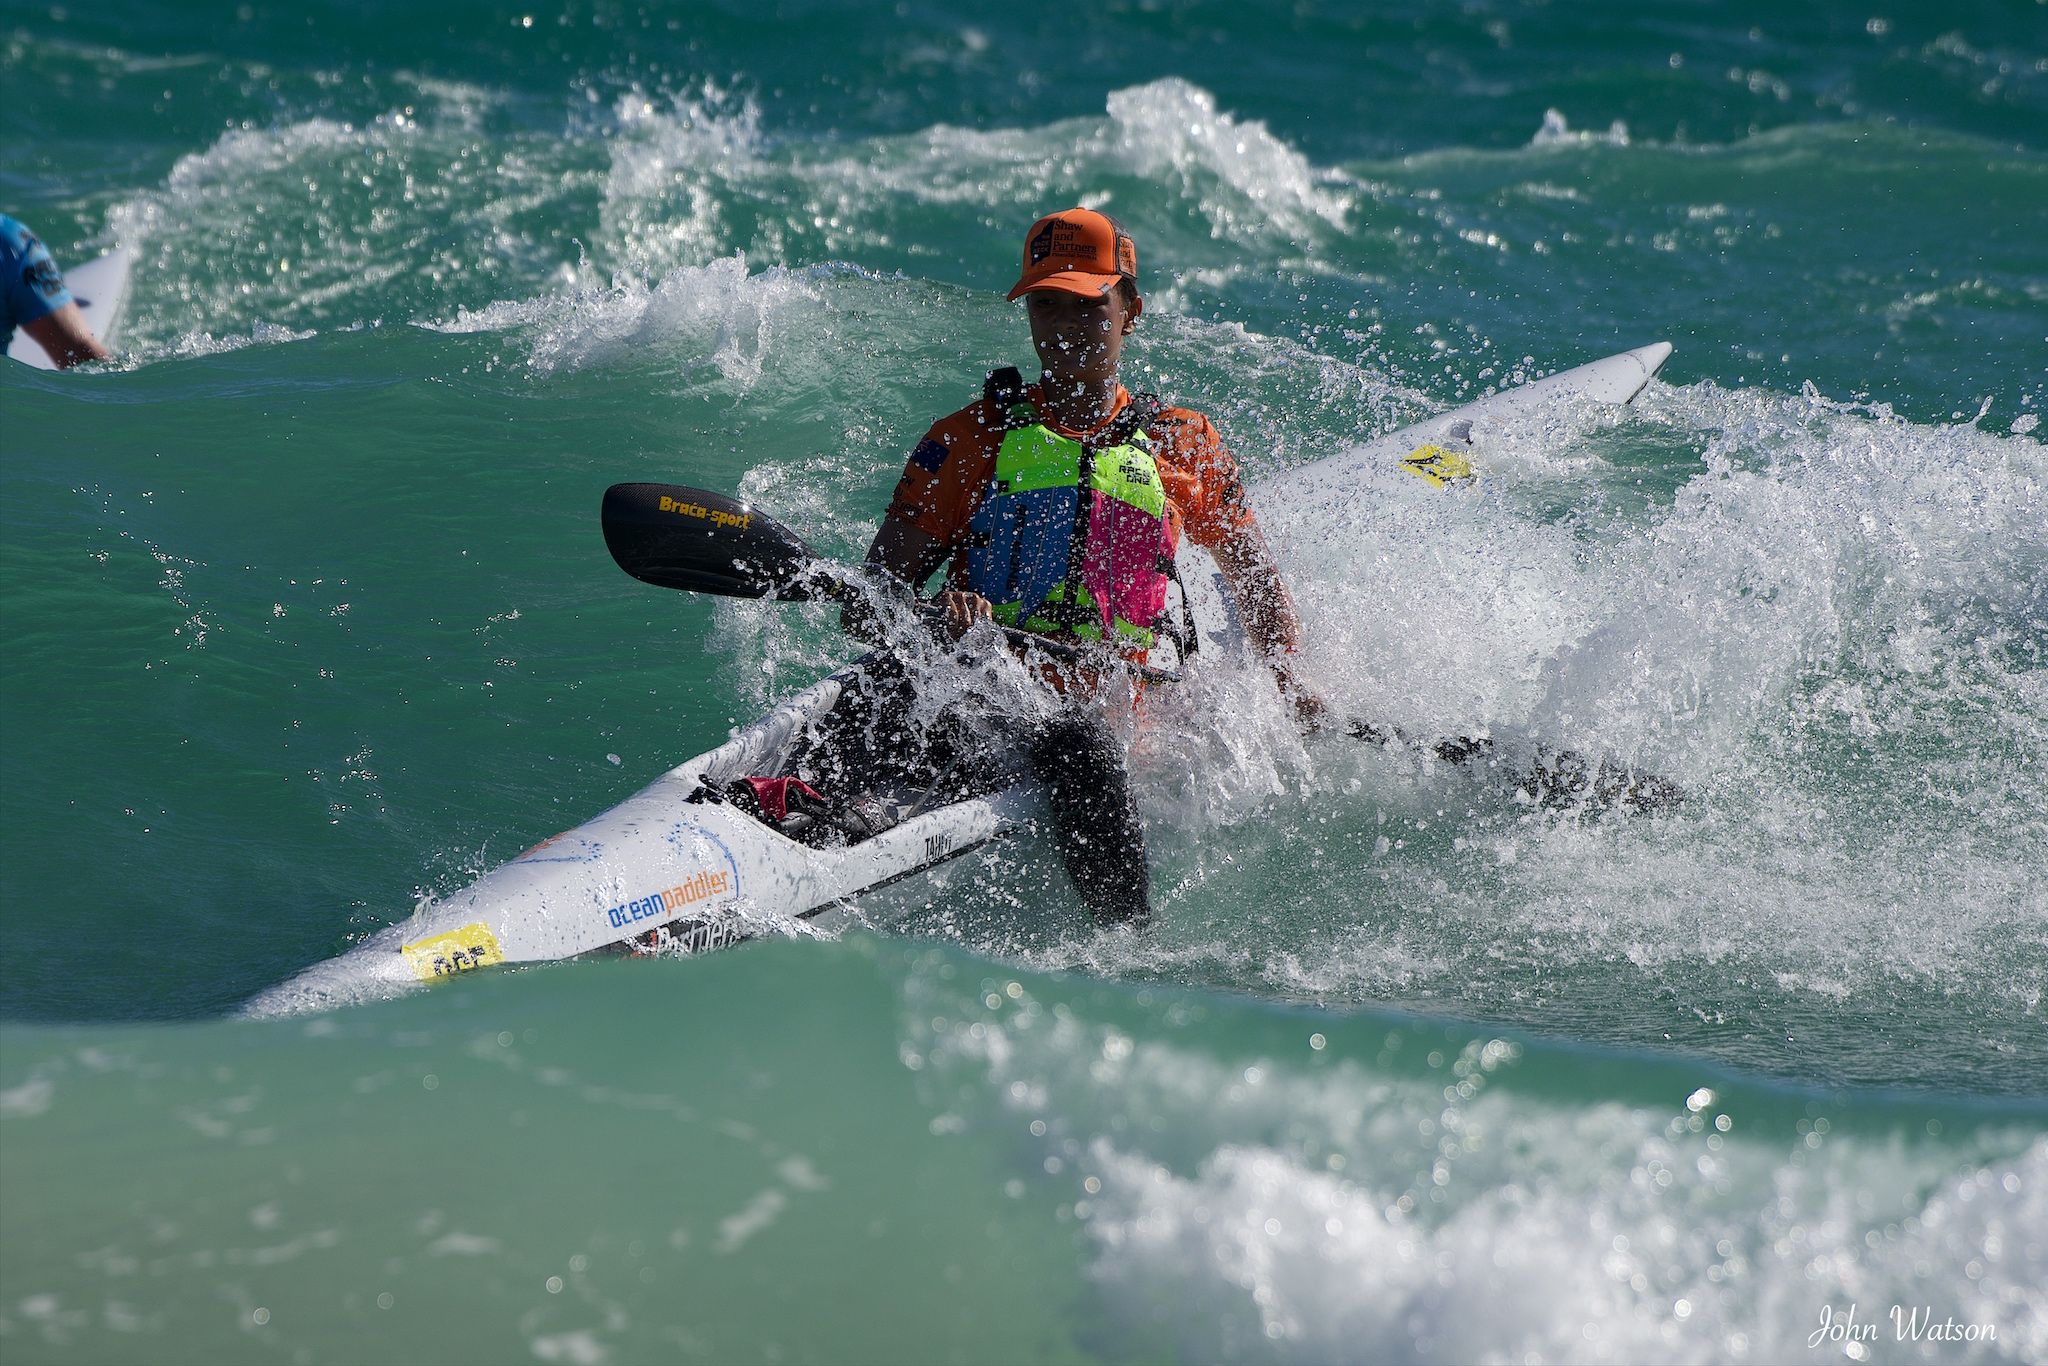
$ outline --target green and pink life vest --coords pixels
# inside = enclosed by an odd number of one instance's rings
[[[1177,534],[1167,512],[1164,489],[1144,426],[1160,410],[1156,397],[1137,395],[1103,432],[1086,442],[1062,435],[1039,420],[1013,370],[992,374],[987,393],[1005,414],[1009,426],[997,454],[992,481],[970,522],[967,555],[968,586],[991,602],[996,620],[1028,630],[1064,634],[1138,650],[1149,649],[1163,627],[1167,585],[1173,577]]]

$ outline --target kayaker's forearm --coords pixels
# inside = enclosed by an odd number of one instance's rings
[[[908,523],[892,518],[885,518],[864,560],[866,566],[883,570],[915,589],[923,584],[946,559],[947,551],[937,539]],[[873,611],[859,598],[850,598],[842,606],[841,627],[847,634],[866,640],[872,639]]]
[[[1212,552],[1235,597],[1248,634],[1261,653],[1268,657],[1283,655],[1300,644],[1300,626],[1293,600],[1260,532],[1251,528],[1218,544]]]

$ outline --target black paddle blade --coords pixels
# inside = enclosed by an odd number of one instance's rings
[[[602,503],[602,527],[607,546],[617,564],[634,578],[661,587],[743,598],[773,597],[783,602],[838,596],[836,580],[820,572],[811,550],[792,532],[754,508],[722,494],[688,487],[653,483],[621,483],[608,488]]]

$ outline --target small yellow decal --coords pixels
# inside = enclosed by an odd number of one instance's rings
[[[504,955],[495,937],[485,923],[477,922],[456,930],[405,944],[401,951],[421,981],[432,981],[472,969],[502,963]]]
[[[1454,481],[1475,479],[1475,473],[1464,456],[1436,445],[1423,445],[1402,461],[1404,468],[1441,488]]]

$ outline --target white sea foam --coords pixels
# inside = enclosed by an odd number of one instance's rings
[[[36,1077],[11,1088],[0,1090],[0,1118],[16,1119],[37,1117],[48,1112],[54,1098],[54,1085],[46,1078]]]
[[[2023,1232],[2048,1214],[2038,1190],[2048,1178],[2048,1143],[1968,1173],[1950,1189],[1879,1212],[1867,1200],[1896,1181],[1926,1183],[1935,1173],[1878,1143],[1835,1139],[1826,1158],[1791,1168],[1736,1143],[1715,1157],[1700,1144],[1676,1145],[1620,1106],[1532,1115],[1480,1105],[1463,1120],[1467,1135],[1546,1155],[1537,1168],[1495,1173],[1448,1197],[1438,1218],[1404,1216],[1392,1179],[1337,1174],[1272,1147],[1222,1145],[1184,1178],[1104,1137],[1093,1141],[1082,1169],[1098,1173],[1104,1188],[1089,1217],[1105,1299],[1123,1309],[1168,1302],[1214,1306],[1208,1314],[1134,1318],[1137,1332],[1170,1333],[1185,1356],[1323,1361],[1430,1360],[1771,1361],[1797,1359],[1826,1308],[1879,1321],[1890,1306],[1941,1305],[1943,1316],[1995,1328],[2000,1339],[1989,1360],[2034,1360],[2048,1340],[2042,1248]],[[1998,1247],[2002,1261],[1985,1264],[1984,1248]],[[1985,1269],[1965,1277],[1959,1262]]]
[[[1292,234],[1304,231],[1312,216],[1342,230],[1349,200],[1331,186],[1337,178],[1314,169],[1303,155],[1274,137],[1260,120],[1239,121],[1218,109],[1214,95],[1182,79],[1171,77],[1111,93],[1107,103],[1116,147],[1138,174],[1157,177],[1170,172],[1180,180],[1183,191],[1199,198],[1219,235],[1235,236],[1245,216]],[[1205,182],[1213,178],[1248,203],[1232,204],[1211,192]]]
[[[708,85],[697,99],[673,98],[661,104],[637,91],[616,101],[616,130],[607,142],[610,159],[601,211],[601,239],[613,257],[634,271],[656,276],[676,266],[701,266],[732,249],[732,236],[720,210],[754,171],[760,141],[758,109],[750,99],[736,101]]]
[[[1985,1122],[1968,1137],[1939,1141],[1906,1132],[1920,1121],[1797,1109],[1701,1088],[1659,1104],[1579,1100],[1520,1082],[1522,1046],[1482,1036],[1406,1072],[1388,1058],[1430,1049],[1434,1031],[1390,1032],[1378,1063],[1226,1059],[1151,1027],[1138,1038],[1064,1007],[1040,1011],[1028,992],[992,992],[993,1008],[936,972],[912,969],[906,999],[905,1048],[927,1086],[960,1111],[963,1082],[986,1099],[959,1123],[1017,1137],[1019,1165],[1090,1232],[1110,1354],[1159,1351],[1199,1360],[1789,1360],[1801,1354],[1825,1307],[1879,1320],[1894,1302],[1998,1329],[1986,1360],[2036,1360],[2048,1342],[2048,1145],[2027,1127]],[[1571,1063],[1553,1058],[1541,1064],[1554,1084]]]
[[[478,310],[461,310],[453,320],[430,325],[448,334],[521,330],[532,335],[527,362],[539,374],[578,369],[651,351],[687,371],[708,365],[741,393],[759,380],[763,366],[790,311],[823,302],[813,274],[775,267],[749,274],[744,257],[734,255],[702,266],[675,268],[650,287],[634,276],[622,276],[607,288],[592,288],[561,296],[493,304]]]
[[[316,335],[314,329],[294,329],[258,320],[247,333],[216,336],[205,331],[186,333],[137,353],[131,358],[144,361],[167,358],[182,358],[220,354],[260,345],[273,345],[306,340]]]
[[[941,124],[912,134],[870,139],[848,149],[795,146],[766,151],[754,105],[708,88],[700,98],[658,101],[636,93],[620,101],[603,208],[603,241],[615,258],[635,269],[657,271],[742,248],[773,260],[796,248],[858,258],[865,250],[901,248],[899,215],[907,206],[1000,207],[1028,215],[1078,202],[1115,208],[1107,183],[1136,178],[1168,186],[1206,218],[1213,236],[1240,242],[1302,236],[1316,223],[1342,230],[1349,203],[1341,175],[1314,167],[1255,120],[1240,121],[1217,107],[1214,95],[1177,77],[1111,92],[1104,117],[1071,119],[1032,128],[969,130]]]
[[[1316,657],[1333,698],[1420,731],[1503,727],[1540,733],[1550,742],[1642,759],[1697,784],[1752,762],[1806,722],[1904,738],[1931,725],[1953,740],[1981,729],[1989,714],[1952,708],[1957,686],[1998,697],[1997,714],[2027,718],[2026,744],[2048,740],[2024,658],[2048,609],[2048,549],[2039,532],[2039,491],[2048,477],[2039,444],[1960,427],[1935,429],[1860,417],[1810,398],[1653,385],[1633,411],[1584,409],[1572,424],[1544,424],[1542,447],[1490,451],[1487,481],[1475,493],[1446,495],[1393,471],[1367,478],[1329,524],[1281,532],[1315,625]],[[1668,504],[1621,520],[1555,515],[1559,494],[1590,507],[1628,485],[1585,439],[1619,420],[1700,436],[1700,466]],[[1557,457],[1592,451],[1593,468]]]
[[[1184,204],[1206,225],[1206,236],[1240,247],[1303,243],[1345,228],[1351,193],[1342,173],[1316,167],[1255,120],[1237,119],[1203,89],[1174,77],[1112,92],[1101,116],[983,132],[944,126],[852,144],[769,143],[753,102],[709,85],[689,95],[656,97],[637,90],[616,99],[606,118],[575,118],[561,132],[507,131],[493,120],[502,100],[490,90],[400,73],[416,101],[361,124],[321,117],[227,131],[205,150],[180,158],[160,188],[136,195],[110,212],[107,237],[137,252],[137,295],[127,335],[151,356],[182,338],[254,336],[257,325],[298,330],[468,314],[589,294],[607,280],[656,282],[741,255],[760,264],[918,255],[934,230],[926,211],[1031,214],[1079,201],[1124,211],[1161,251],[1187,216],[1171,207],[1152,225],[1143,205],[1112,203],[1138,180],[1148,199]],[[1158,303],[1180,297],[1162,280]]]
[[[1475,770],[1332,738],[1303,746],[1260,667],[1206,657],[1188,689],[1148,701],[1149,725],[1135,753],[1164,912],[1145,942],[1083,935],[1018,948],[1005,921],[986,944],[1036,965],[1220,981],[1317,1001],[1445,1002],[1539,1025],[1568,1009],[1573,1030],[1618,1042],[1675,1039],[1734,1063],[1772,1068],[1795,1038],[1805,1068],[1859,1079],[1945,1085],[1966,1074],[2010,1085],[2042,1058],[2037,1025],[2047,979],[2039,908],[2048,903],[2048,694],[2038,667],[2048,574],[2038,504],[2048,467],[2032,439],[1872,417],[1811,396],[1658,385],[1628,410],[1564,407],[1526,448],[1491,446],[1478,490],[1442,492],[1393,469],[1361,476],[1341,507],[1268,521],[1308,623],[1307,676],[1336,710],[1425,736],[1491,734],[1506,768]],[[1541,745],[1616,757],[1671,776],[1686,804],[1665,816],[1598,819],[1524,809],[1504,782]],[[1869,1047],[1872,1022],[1964,997],[1979,1027],[1934,1049]],[[1651,501],[1610,457],[1678,433],[1698,447],[1697,471]]]
[[[1571,129],[1564,114],[1555,108],[1546,109],[1541,126],[1531,139],[1531,147],[1583,146],[1601,144],[1625,147],[1631,142],[1627,123],[1615,119],[1604,133]]]
[[[123,337],[177,353],[172,338],[252,334],[255,327],[337,326],[395,316],[512,281],[528,287],[559,273],[563,252],[541,225],[595,192],[599,176],[584,143],[534,134],[485,136],[476,125],[494,101],[486,90],[418,81],[420,113],[398,108],[361,125],[318,116],[272,127],[230,129],[205,150],[179,158],[161,188],[134,196],[109,212],[108,236],[137,253],[136,290]]]

